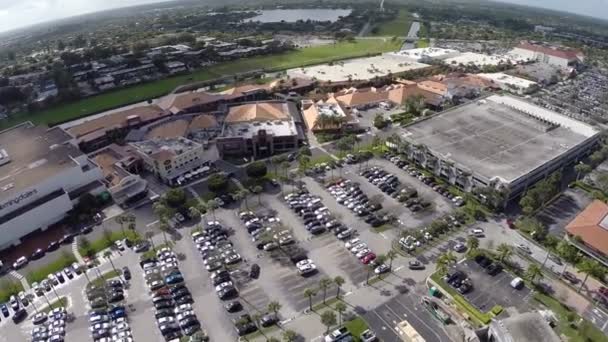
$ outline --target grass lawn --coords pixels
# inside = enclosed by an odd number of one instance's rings
[[[0,301],[1,303],[8,302],[10,298],[11,295],[17,295],[20,291],[24,291],[21,282],[17,281],[14,281],[4,280],[0,283]]]
[[[374,36],[406,36],[410,28],[412,20],[412,16],[408,11],[404,10],[399,10],[398,16],[393,20],[379,24],[377,28],[377,32],[370,35]]]
[[[98,277],[92,280],[90,284],[87,284],[87,287],[94,287],[103,285],[105,281],[110,279],[115,278],[121,275],[121,271],[119,270],[112,270],[102,274],[101,277]]]
[[[425,48],[429,47],[430,41],[429,43],[429,39],[425,38],[422,38],[417,41],[416,46],[418,48]]]
[[[62,270],[76,261],[74,255],[70,253],[62,253],[59,258],[48,264],[33,271],[28,273],[26,277],[30,284],[34,282],[39,282],[47,278],[48,275]]]
[[[6,128],[24,121],[30,120],[38,124],[52,124],[82,117],[128,104],[161,96],[168,93],[180,85],[193,82],[209,80],[217,77],[261,69],[267,69],[277,70],[322,63],[340,59],[359,57],[371,54],[386,52],[398,49],[401,41],[386,41],[379,39],[377,40],[361,40],[353,42],[341,42],[334,44],[305,48],[281,54],[248,58],[222,63],[195,71],[189,74],[172,77],[127,88],[119,89],[71,103],[38,112],[25,112],[14,115],[11,119],[0,122],[0,128]]]
[[[347,328],[352,335],[354,339],[354,341],[361,341],[360,336],[362,332],[368,329],[369,329],[367,323],[360,317],[358,317],[350,321],[345,322],[344,326]]]
[[[148,259],[156,257],[156,255],[157,251],[166,247],[172,248],[173,246],[174,245],[170,242],[166,243],[165,243],[158,245],[156,245],[155,248],[153,248],[147,251],[141,255],[141,260]]]
[[[60,297],[59,300],[54,300],[56,301],[51,302],[50,306],[48,306],[44,307],[41,311],[45,313],[47,313],[52,310],[56,308],[63,307],[67,307],[68,301],[69,300],[65,297]]]
[[[139,234],[135,231],[126,229],[124,234],[122,230],[112,231],[108,239],[105,236],[98,239],[90,242],[90,245],[88,249],[82,247],[82,242],[83,241],[79,240],[79,251],[82,256],[93,255],[103,250],[108,248],[113,245],[115,241],[120,240],[127,238],[133,240],[137,240],[141,238]]]
[[[587,320],[581,320],[581,317],[555,299],[549,296],[539,293],[535,293],[534,299],[554,312],[558,319],[557,326],[558,334],[563,334],[567,336],[569,341],[574,342],[578,342],[593,341],[597,342],[604,341],[608,341],[608,337]],[[569,322],[569,317],[572,322]]]

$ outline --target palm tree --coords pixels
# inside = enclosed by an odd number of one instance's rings
[[[474,236],[471,236],[467,238],[466,245],[467,243],[468,252],[471,253],[479,248],[479,239]]]
[[[291,330],[285,330],[282,335],[283,341],[286,342],[295,342],[297,338],[297,334],[295,331]]]
[[[340,298],[341,287],[345,282],[344,278],[340,276],[336,276],[333,280],[337,287],[336,298]]]
[[[312,300],[314,296],[316,296],[317,293],[315,289],[307,288],[306,290],[305,288],[304,294],[309,300],[309,308],[312,312],[313,308],[312,305]]]
[[[266,340],[268,340],[268,338],[264,333],[260,324],[259,324],[261,317],[262,317],[260,313],[254,313],[251,318],[253,322],[258,329],[259,332],[263,335]]]
[[[323,302],[325,305],[326,301],[326,296],[327,290],[331,284],[332,282],[333,281],[329,278],[322,278],[319,283],[319,287],[323,292]]]
[[[124,229],[125,218],[123,215],[119,215],[115,217],[115,222],[119,224],[122,232],[124,237],[125,235],[126,237],[126,233]]]
[[[576,164],[574,168],[577,174],[576,178],[577,182],[579,180],[581,175],[584,175],[592,171],[592,170],[591,166],[581,162],[582,163]]]
[[[169,211],[167,207],[161,202],[156,202],[153,206],[153,211],[155,214],[159,219],[164,218],[165,218],[169,215]]]
[[[342,324],[342,316],[343,314],[346,310],[347,309],[346,304],[342,303],[344,302],[339,302],[335,304],[335,309],[338,313],[339,318],[339,322],[338,325],[341,326]]]
[[[165,244],[168,244],[168,242],[166,234],[169,231],[170,227],[168,223],[165,219],[164,219],[160,221],[159,225],[159,229],[162,233]]]
[[[450,251],[439,256],[436,262],[437,264],[437,271],[441,274],[445,274],[449,265],[457,261],[457,259]]]
[[[541,268],[536,264],[530,264],[527,269],[525,274],[532,283],[534,283],[534,280],[543,276]]]
[[[588,259],[584,259],[579,265],[579,271],[585,273],[586,275],[582,283],[577,292],[580,292],[584,286],[589,276],[591,275],[600,279],[604,277],[605,273],[602,265],[597,261]]]
[[[237,202],[242,201],[244,197],[241,191],[239,190],[232,194],[232,196],[235,202]],[[241,202],[239,206],[239,209],[242,209],[243,203]]]
[[[108,250],[106,250],[103,255],[106,259],[108,259],[114,272],[114,273],[118,274],[118,275],[120,279],[120,275],[116,269],[111,258],[112,254],[112,252]]]
[[[392,267],[393,259],[398,256],[397,252],[391,249],[392,250],[388,251],[386,255],[389,260],[389,268],[392,273]]]
[[[261,193],[263,190],[263,188],[261,186],[257,185],[253,187],[252,192],[256,194],[257,194],[258,202],[258,204],[262,205],[261,204]]]
[[[508,262],[509,258],[512,256],[513,252],[510,246],[505,243],[501,243],[497,248],[498,255],[498,259],[503,263]]]
[[[154,232],[150,231],[146,231],[144,235],[147,240],[149,241],[152,246],[153,249],[155,249],[155,246],[153,240]]]
[[[219,206],[216,200],[214,199],[212,199],[206,202],[206,206],[212,213],[212,214],[214,221],[216,220],[215,211]]]
[[[278,315],[278,313],[282,306],[281,305],[278,301],[272,301],[268,303],[267,307],[268,311],[272,312],[276,315]]]

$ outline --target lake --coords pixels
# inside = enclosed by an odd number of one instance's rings
[[[334,22],[338,20],[340,16],[348,16],[352,10],[348,9],[289,9],[283,10],[277,9],[279,10],[267,10],[261,11],[259,15],[249,19],[248,21],[257,21],[265,23],[278,22],[284,21],[287,22],[295,22],[299,20],[328,21]]]

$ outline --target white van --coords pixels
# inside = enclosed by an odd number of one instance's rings
[[[510,286],[514,288],[515,289],[519,289],[523,287],[524,282],[522,278],[518,277],[516,278],[515,278],[510,282]]]
[[[469,231],[469,235],[472,236],[479,237],[483,237],[484,235],[484,231],[482,229],[478,229],[478,228],[476,229],[472,229]]]

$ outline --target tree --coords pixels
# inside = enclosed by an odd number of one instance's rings
[[[153,240],[154,232],[150,231],[148,231],[144,233],[145,238],[149,241],[152,246],[153,249],[155,249],[155,246]]]
[[[328,333],[331,327],[337,323],[337,321],[336,316],[334,312],[330,310],[326,310],[328,311],[324,311],[321,315],[321,321],[326,327],[326,333]]]
[[[126,221],[124,216],[123,215],[119,215],[115,217],[115,222],[119,224],[121,228],[121,230],[123,234],[123,236],[126,236],[126,233],[124,228],[124,224]]]
[[[78,239],[80,247],[84,252],[85,256],[90,257],[92,256],[91,243],[89,239],[83,236],[84,237],[82,237]]]
[[[189,213],[191,217],[195,218],[199,218],[201,216],[201,212],[200,211],[197,207],[194,206],[189,208]]]
[[[163,219],[159,221],[159,230],[162,232],[164,241],[166,245],[168,244],[168,240],[166,234],[170,229],[170,227],[167,221]]]
[[[106,228],[107,229],[103,229],[102,234],[103,238],[105,239],[109,246],[110,245],[113,243],[112,234],[112,233],[110,230]]]
[[[298,336],[296,332],[292,330],[285,330],[282,334],[283,341],[286,342],[294,342],[296,341]]]
[[[258,204],[261,204],[261,193],[263,190],[262,186],[258,185],[257,185],[252,188],[252,193],[255,193],[257,196],[258,200]]]
[[[442,254],[438,257],[436,262],[437,264],[437,270],[440,274],[444,274],[447,273],[448,266],[452,263],[456,263],[457,259],[451,252],[447,252],[447,253]]]
[[[299,169],[299,170],[303,172],[304,171],[308,168],[311,160],[309,156],[305,155],[301,155],[298,157]]]
[[[471,237],[468,237],[466,242],[469,253],[471,253],[479,248],[479,243],[480,243],[478,238],[474,236],[469,236]]]
[[[185,204],[186,200],[186,195],[183,189],[171,189],[170,190],[166,192],[164,196],[166,200],[167,205],[170,207],[175,208],[179,208]]]
[[[326,301],[326,296],[327,290],[330,286],[332,284],[332,280],[329,278],[322,278],[319,283],[319,287],[323,292],[323,302],[325,305]]]
[[[585,259],[580,263],[578,267],[579,271],[585,273],[585,277],[579,288],[577,291],[579,293],[584,286],[587,280],[590,275],[598,278],[603,279],[605,275],[605,270],[601,264],[597,261],[589,259]]]
[[[572,264],[576,264],[579,258],[579,252],[577,248],[571,244],[566,240],[561,240],[557,245],[556,249],[558,254],[565,262],[564,269],[562,273],[567,269],[568,263]]]
[[[155,214],[159,219],[164,219],[162,218],[168,219],[169,214],[169,210],[168,209],[161,201],[157,202],[153,205],[153,211]]]
[[[509,258],[512,256],[513,252],[510,246],[505,243],[501,243],[497,248],[498,256],[499,261],[504,262],[502,263],[508,262]]]
[[[268,303],[267,307],[268,311],[272,312],[276,315],[278,315],[278,313],[282,306],[281,305],[278,301],[272,301]]]
[[[104,258],[105,258],[109,261],[114,272],[114,273],[118,274],[119,278],[120,278],[120,274],[119,273],[116,269],[111,258],[112,254],[112,252],[108,250],[106,250],[103,254]]]
[[[391,271],[392,273],[392,266],[394,258],[395,258],[398,256],[397,252],[392,249],[388,251],[386,255],[389,260],[389,268]]]
[[[209,190],[215,193],[221,192],[225,191],[228,187],[228,178],[223,174],[217,174],[217,173],[212,175],[208,178],[208,182],[207,182]]]
[[[608,193],[608,172],[601,172],[596,178],[596,184],[601,191],[605,193]]]
[[[344,278],[340,276],[336,276],[333,280],[337,287],[336,298],[340,299],[340,295],[341,287],[345,282]]]
[[[578,181],[580,178],[580,177],[585,175],[591,172],[592,170],[591,166],[584,163],[578,163],[574,168],[577,174],[576,180]]]
[[[538,278],[539,280],[543,276],[541,268],[536,264],[535,265],[534,263],[529,265],[525,273],[526,277],[534,284],[534,280]]]
[[[339,321],[338,325],[341,326],[342,324],[342,318],[343,314],[346,310],[347,309],[346,304],[340,301],[341,302],[336,303],[335,308],[336,312],[338,312],[339,320]]]
[[[373,123],[374,127],[375,127],[378,129],[383,129],[388,126],[388,121],[384,119],[383,115],[379,113],[374,117]]]
[[[215,210],[220,207],[215,199],[210,199],[212,200],[207,201],[205,205],[211,212],[214,219],[216,221]]]
[[[312,305],[312,300],[314,296],[316,296],[317,293],[315,289],[307,288],[306,290],[305,288],[304,294],[309,300],[309,308],[312,312],[313,308]]]
[[[267,173],[267,168],[266,164],[262,161],[255,161],[246,166],[246,171],[247,175],[252,178],[257,179],[263,178]]]

